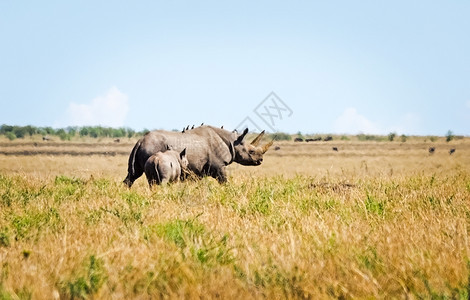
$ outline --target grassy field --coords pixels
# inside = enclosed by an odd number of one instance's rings
[[[266,155],[263,164],[257,167],[229,166],[229,182],[220,186],[213,178],[178,183],[149,190],[144,176],[129,190],[121,182],[127,173],[127,157],[135,141],[90,140],[44,142],[32,139],[9,141],[0,139],[0,299],[152,299],[165,298],[276,299],[295,298],[318,299],[384,299],[395,298],[412,299],[429,298],[468,299],[470,295],[470,244],[468,239],[470,222],[470,138],[446,142],[444,137],[432,142],[419,137],[404,142],[338,141],[307,143],[279,142]],[[430,146],[437,148],[434,154],[427,152]],[[452,156],[447,152],[452,148],[457,150]]]

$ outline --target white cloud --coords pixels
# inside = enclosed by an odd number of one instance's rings
[[[382,133],[377,124],[369,120],[364,116],[358,113],[355,108],[348,108],[334,121],[334,129],[336,133],[344,133],[355,134],[359,133],[376,134]]]
[[[398,123],[388,128],[387,132],[395,132],[399,134],[421,134],[421,118],[419,115],[412,113],[407,113],[400,118],[399,117]]]
[[[111,87],[104,96],[97,97],[91,100],[91,103],[83,104],[79,104],[72,102],[69,105],[65,114],[65,121],[61,122],[69,125],[83,126],[92,125],[90,126],[98,125],[114,127],[118,127],[123,126],[125,120],[129,109],[128,104],[128,96],[123,93],[116,87]]]

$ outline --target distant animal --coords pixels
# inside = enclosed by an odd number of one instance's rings
[[[303,142],[304,140],[302,138],[298,137],[294,139],[294,142]]]
[[[251,166],[257,166],[262,163],[264,154],[269,148],[273,144],[273,140],[263,146],[259,145],[261,140],[264,135],[264,130],[250,143],[243,140],[248,132],[247,128],[240,134],[211,126],[205,125],[183,133],[160,130],[150,131],[136,143],[130,154],[128,164],[128,173],[124,181],[127,186],[131,187],[135,180],[139,178],[144,172],[144,166],[149,157],[160,151],[165,151],[169,145],[176,151],[181,151],[186,148],[187,154],[187,158],[189,163],[188,168],[194,175],[200,177],[207,176],[211,176],[215,178],[221,183],[226,182],[227,178],[226,173],[226,166],[234,162],[244,165]]]
[[[428,150],[429,153],[432,154],[435,152],[435,147],[430,147]]]
[[[338,150],[338,148],[337,147],[333,147],[332,150],[337,152]]]
[[[183,151],[179,152],[169,149],[164,152],[158,152],[148,158],[145,164],[144,169],[150,187],[156,184],[165,184],[169,182],[178,181],[180,180],[183,174],[187,172],[188,162],[186,155],[186,147]]]
[[[311,138],[304,140],[307,142],[321,141],[321,137],[317,137],[313,138]]]
[[[274,150],[277,151],[281,149],[279,146],[275,146]]]
[[[454,152],[455,154],[456,149],[454,148],[453,148],[449,150],[449,154],[452,155]]]
[[[120,139],[118,138],[119,139],[114,139],[114,142],[119,143],[120,143]]]
[[[332,136],[328,136],[323,139],[325,141],[329,141],[333,140],[333,137]]]
[[[50,138],[46,136],[43,136],[42,139],[44,141],[50,141]]]

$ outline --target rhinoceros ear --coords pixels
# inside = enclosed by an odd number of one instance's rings
[[[248,128],[246,128],[241,135],[240,134],[235,142],[235,144],[240,144],[243,140],[245,136],[248,132]]]

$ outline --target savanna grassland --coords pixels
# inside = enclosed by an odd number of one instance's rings
[[[309,143],[277,142],[265,156],[263,164],[257,167],[229,166],[229,182],[221,185],[211,178],[177,183],[149,190],[145,177],[140,178],[130,190],[121,183],[127,173],[127,159],[136,139],[115,143],[111,140],[44,141],[27,138],[13,141],[0,140],[0,299],[157,299],[161,298],[280,299],[290,298],[323,299],[390,299],[469,298],[470,256],[470,138],[465,138],[446,142],[444,137],[431,141],[420,138],[409,138],[406,142],[339,140]],[[436,150],[432,155],[427,151],[432,145]],[[451,155],[447,152],[452,148],[457,150]]]

